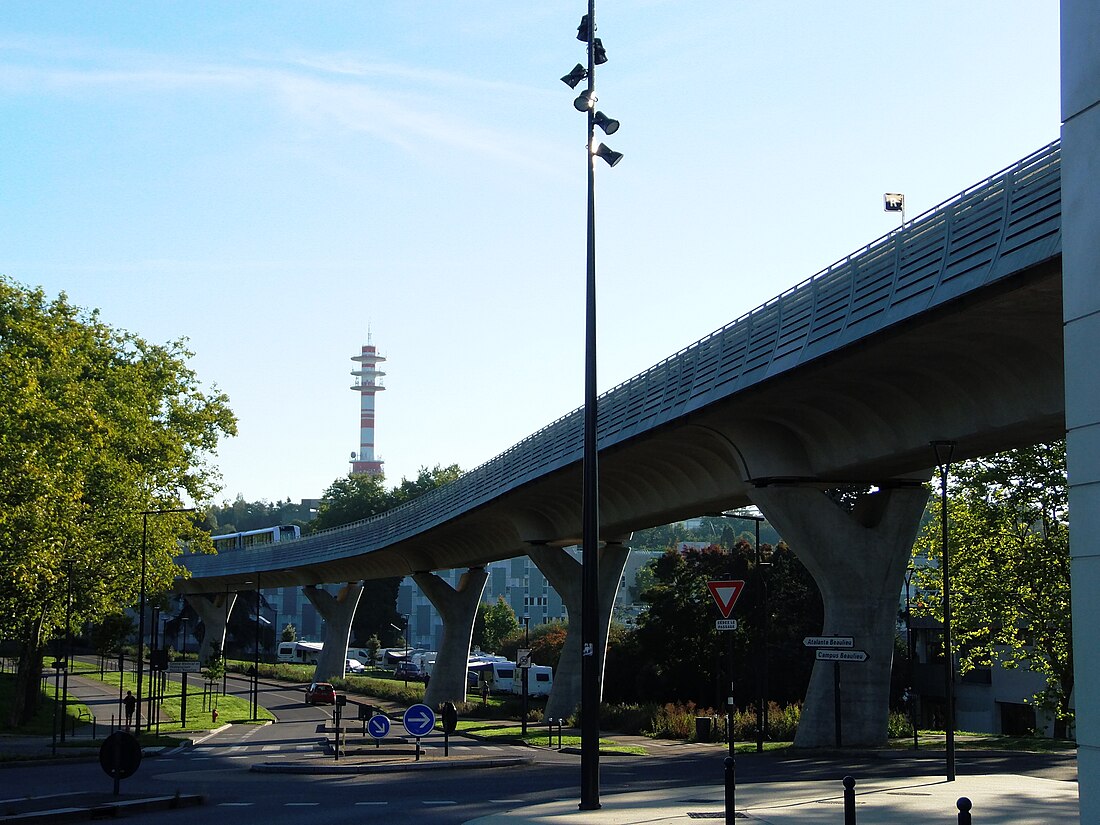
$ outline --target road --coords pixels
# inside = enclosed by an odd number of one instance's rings
[[[325,749],[324,724],[330,720],[331,708],[305,706],[301,689],[263,685],[261,700],[280,720],[269,726],[235,725],[192,747],[145,759],[136,774],[122,783],[123,794],[203,793],[208,802],[199,808],[127,816],[129,823],[206,823],[215,815],[219,821],[277,824],[322,821],[326,823],[458,823],[536,803],[579,799],[580,775],[579,756],[553,750],[488,744],[459,739],[452,741],[452,753],[494,755],[517,753],[536,756],[534,764],[494,769],[453,769],[384,774],[334,775],[275,774],[250,772],[251,765],[289,760]],[[722,783],[725,750],[719,746],[654,746],[654,757],[606,756],[601,759],[600,786],[603,794]],[[942,754],[923,753],[882,757],[836,756],[796,757],[742,755],[737,758],[738,783],[840,779],[846,772],[865,779],[933,773],[942,765]],[[95,762],[61,766],[8,768],[0,773],[2,783],[29,795],[58,793],[68,790],[110,790],[111,783]],[[959,773],[1023,773],[1071,782],[1076,778],[1075,757],[964,753],[959,755]],[[424,742],[428,748],[442,747],[441,737],[434,736]],[[230,689],[245,694],[247,683],[240,681]]]

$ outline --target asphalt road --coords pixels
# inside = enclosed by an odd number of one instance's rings
[[[271,709],[281,721],[269,726],[236,725],[197,745],[143,760],[137,774],[121,783],[124,794],[204,794],[207,804],[197,808],[126,816],[126,822],[207,823],[213,817],[227,823],[382,823],[461,823],[528,804],[579,799],[580,756],[549,750],[535,750],[535,764],[493,769],[452,769],[385,774],[321,775],[255,773],[248,770],[252,764],[276,762],[325,749],[324,724],[330,720],[331,708],[305,706],[302,689],[262,686],[261,704]],[[885,756],[826,755],[794,758],[751,754],[737,757],[737,784],[768,781],[838,780],[846,774],[868,779],[932,773],[944,763],[942,753],[895,753]],[[720,747],[664,748],[654,757],[602,756],[599,788],[603,794],[722,783],[725,750]],[[110,790],[111,782],[95,762],[59,766],[7,768],[0,773],[0,784],[28,795],[59,793],[74,790]],[[1076,759],[1071,755],[1039,755],[959,752],[958,773],[1020,773],[1066,781],[1076,780]],[[530,756],[532,749],[452,739],[452,752],[491,756],[519,752]],[[440,736],[426,740],[427,747],[442,747]],[[232,690],[246,692],[243,680]]]

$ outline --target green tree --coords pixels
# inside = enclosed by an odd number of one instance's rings
[[[1047,677],[1046,689],[1034,699],[1056,715],[1061,724],[1070,719],[1069,698],[1074,684],[1071,632],[1067,487],[1064,440],[963,462],[953,467],[949,479],[949,510],[953,635],[962,673],[999,662],[1010,668],[1025,666]],[[930,503],[930,516],[914,548],[918,587],[926,597],[919,598],[912,612],[942,618],[941,581],[941,536],[940,503],[937,495]]]
[[[18,642],[20,654],[10,722],[19,725],[35,711],[44,643],[64,631],[68,589],[72,585],[72,626],[98,622],[137,601],[143,543],[148,593],[167,590],[177,572],[174,561],[181,538],[202,549],[204,536],[187,514],[169,513],[149,518],[144,543],[142,511],[178,509],[183,501],[207,501],[216,490],[217,474],[205,461],[223,436],[235,433],[236,423],[223,394],[203,391],[187,362],[191,355],[180,341],[158,346],[104,324],[97,315],[71,306],[64,295],[49,301],[43,292],[0,278],[0,635]]]
[[[283,642],[295,642],[297,639],[297,629],[293,623],[287,623],[282,630],[280,640]]]
[[[483,622],[475,622],[475,632],[474,645],[489,653],[497,653],[501,651],[504,640],[514,633],[520,626],[515,613],[511,607],[501,595],[493,605],[479,605],[478,613]]]

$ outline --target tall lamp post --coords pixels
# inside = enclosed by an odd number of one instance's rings
[[[942,558],[944,630],[943,634],[945,662],[946,740],[946,781],[955,781],[956,775],[955,767],[954,718],[954,683],[951,623],[949,548],[949,536],[947,483],[956,442],[944,440],[931,442],[940,476],[941,520],[941,546]]]
[[[178,513],[194,512],[195,508],[167,508],[165,509],[147,510],[141,512],[143,521],[139,599],[139,621],[137,659],[136,707],[141,709],[144,666],[144,653],[147,563],[147,534],[148,518],[151,514],[155,516]],[[136,728],[140,731],[140,717]]]
[[[620,123],[595,110],[595,66],[607,61],[601,40],[595,37],[595,0],[588,0],[588,9],[577,28],[577,39],[587,44],[587,68],[579,64],[561,80],[573,89],[583,80],[587,79],[587,88],[574,100],[574,108],[587,114],[587,234],[586,323],[582,502],[581,699],[581,791],[580,810],[593,810],[601,807],[599,799],[599,662],[598,545],[599,541],[596,364],[596,302],[594,164],[597,156],[613,167],[622,159],[622,155],[603,144],[595,145],[594,136],[597,124],[607,135],[616,132]]]
[[[410,616],[404,614],[400,614],[404,621],[404,633],[405,647],[404,656],[405,668],[403,668],[405,685],[407,688],[408,682],[409,644],[409,626]],[[402,631],[402,628],[390,622],[391,627],[400,632]]]
[[[916,718],[916,694],[914,685],[915,677],[915,656],[914,641],[912,631],[911,602],[911,584],[915,571],[914,567],[909,567],[905,573],[906,596],[905,618],[906,622],[908,670],[909,674],[908,703],[909,715],[913,733],[913,749],[918,750],[918,736]]]

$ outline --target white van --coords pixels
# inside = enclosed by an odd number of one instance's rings
[[[528,697],[544,697],[550,694],[553,683],[553,668],[548,666],[531,665],[528,669]],[[512,692],[517,695],[522,695],[523,690],[522,685],[522,668],[516,667],[513,678]]]

